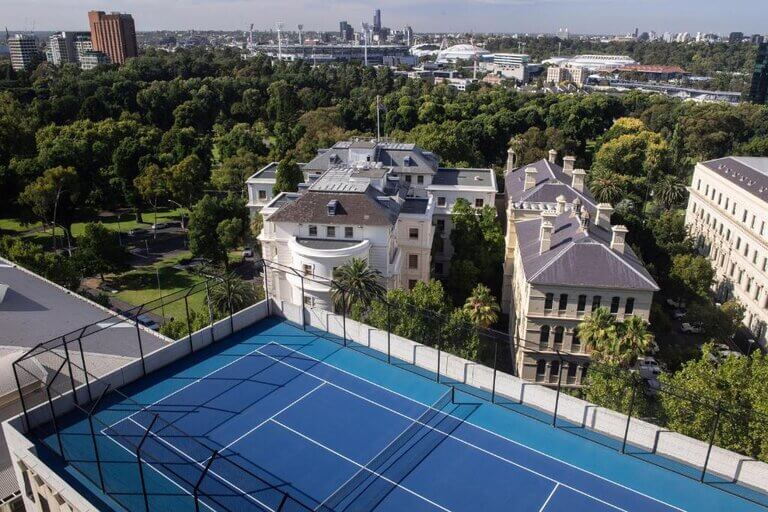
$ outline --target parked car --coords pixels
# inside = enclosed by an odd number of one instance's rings
[[[254,255],[253,249],[249,247],[247,247],[243,250],[242,255],[242,257],[245,258],[252,258]]]
[[[686,305],[684,300],[680,299],[667,298],[665,303],[669,306],[680,309],[684,309]]]
[[[128,235],[133,237],[134,236],[139,236],[144,235],[148,233],[148,230],[143,228],[135,228],[128,231]]]
[[[680,331],[687,334],[703,334],[704,330],[701,324],[684,322],[681,326]]]
[[[158,323],[153,320],[152,318],[145,314],[137,316],[137,321],[142,325],[154,331],[158,331],[160,327]]]
[[[151,229],[154,230],[158,230],[165,229],[173,226],[172,225],[172,224],[168,222],[158,222],[160,223],[152,224]]]
[[[645,356],[637,360],[635,366],[642,378],[647,379],[654,379],[662,373],[661,367],[655,358],[650,356]]]

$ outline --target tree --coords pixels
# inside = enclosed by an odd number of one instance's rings
[[[171,176],[168,169],[164,169],[154,163],[149,163],[133,181],[135,187],[141,197],[153,207],[154,215],[154,223],[157,224],[157,209],[160,201],[167,198],[169,194]]]
[[[285,158],[279,162],[276,171],[276,181],[273,187],[273,194],[276,195],[282,192],[296,192],[300,183],[304,182],[304,176],[299,166],[293,159]]]
[[[204,189],[204,184],[208,181],[209,175],[209,170],[198,156],[193,154],[185,158],[180,162],[170,168],[170,174],[168,184],[169,190],[174,200],[190,209],[197,199],[201,197]]]
[[[73,204],[78,192],[78,175],[72,167],[63,167],[59,166],[46,170],[43,175],[25,188],[19,198],[21,202],[30,206],[33,212],[45,222],[51,221],[53,228],[53,248],[56,248],[55,230],[60,216],[60,210],[63,210],[64,216],[63,226],[69,238]]]
[[[209,195],[205,195],[202,199],[195,204],[190,215],[189,228],[190,249],[195,257],[203,257],[226,268],[228,267],[228,250],[237,246],[243,238],[246,231],[248,214],[242,199],[234,195],[230,195],[220,201]]]
[[[367,260],[359,258],[353,258],[343,265],[335,269],[331,289],[331,294],[336,310],[340,311],[345,310],[349,312],[353,306],[367,311],[373,302],[383,299],[386,294],[386,290],[381,283],[381,273],[369,266]]]
[[[468,297],[462,309],[469,315],[472,322],[480,327],[487,328],[497,322],[500,311],[500,307],[491,293],[490,289],[482,284],[478,284],[474,289],[470,297]]]
[[[105,273],[118,271],[124,267],[126,259],[126,254],[124,250],[119,244],[116,234],[108,229],[101,223],[89,223],[85,225],[84,232],[77,240],[78,245],[76,259],[87,274],[98,274],[103,282]]]
[[[674,256],[672,260],[672,266],[669,273],[670,289],[678,298],[699,299],[705,299],[708,295],[714,279],[714,271],[709,260],[702,256],[698,256],[690,254],[680,254]]]
[[[622,367],[627,368],[632,366],[638,358],[650,352],[654,338],[652,334],[648,332],[648,322],[637,316],[631,316],[618,325],[618,330],[617,337],[620,342],[620,347],[619,362]]]
[[[225,316],[230,313],[230,306],[233,313],[241,310],[255,303],[256,297],[252,284],[243,280],[236,274],[232,272],[228,272],[221,276],[220,281],[210,286],[209,293],[207,301],[217,318]]]
[[[212,170],[211,179],[211,184],[219,190],[226,191],[235,191],[241,194],[245,189],[245,181],[259,170],[259,160],[257,156],[241,149],[236,155],[225,158],[223,162]]]
[[[688,234],[688,230],[685,224],[685,216],[681,213],[673,210],[661,211],[658,216],[654,216],[648,219],[651,224],[651,228],[656,244],[668,254],[672,256],[678,254],[689,253],[693,253],[693,243]]]
[[[614,172],[605,170],[598,170],[589,174],[589,189],[596,199],[602,203],[614,203],[620,199],[625,193],[625,181],[622,176]]]
[[[608,363],[618,363],[614,361],[617,351],[617,337],[618,333],[615,320],[607,308],[601,307],[591,312],[579,325],[578,328],[579,337],[586,345],[591,350],[593,358],[598,361]]]
[[[654,196],[665,208],[670,209],[679,204],[685,199],[686,193],[685,184],[677,176],[671,175],[666,175],[658,181],[654,187]]]
[[[745,315],[745,308],[736,300],[731,300],[726,302],[719,307],[708,301],[697,301],[690,305],[686,317],[687,321],[693,323],[701,325],[708,338],[720,343],[728,343],[733,337],[741,326]]]
[[[584,382],[584,397],[587,401],[612,410],[628,414],[631,405],[633,416],[646,416],[650,408],[650,403],[640,388],[642,384],[634,373],[627,372],[625,368],[615,364],[592,364]],[[634,397],[634,404],[632,404],[632,386],[637,387]]]

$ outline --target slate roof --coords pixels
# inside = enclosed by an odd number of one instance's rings
[[[338,225],[360,225],[379,226],[394,225],[400,210],[400,204],[392,198],[379,199],[380,192],[370,185],[364,193],[311,190],[303,194],[294,201],[284,205],[268,219],[272,222],[311,223]],[[327,206],[332,199],[338,201],[339,205],[336,215],[328,215]]]
[[[426,213],[428,205],[428,199],[424,198],[407,198],[400,209],[400,213],[407,214],[422,214]]]
[[[577,197],[581,200],[583,205],[590,211],[595,211],[598,203],[585,186],[584,192],[577,192],[571,185],[572,180],[559,165],[550,163],[546,158],[536,162],[519,167],[506,174],[505,179],[505,188],[508,200],[514,203],[534,203],[538,202],[555,203],[558,196],[563,195],[569,205]],[[528,190],[524,190],[525,170],[529,166],[537,169],[536,185]]]
[[[516,221],[517,238],[526,280],[532,284],[545,285],[658,291],[659,287],[627,244],[624,255],[610,249],[611,232],[591,224],[587,231],[581,230],[578,217],[572,211],[566,211],[553,219],[553,230],[550,250],[540,253],[540,242],[541,218]]]
[[[768,157],[740,157],[730,156],[728,157],[702,162],[703,165],[712,171],[761,200],[768,203]]]
[[[439,168],[437,172],[433,176],[431,185],[442,186],[458,186],[487,187],[496,189],[493,177],[493,170],[489,169],[480,169],[468,168],[464,169],[448,168]]]
[[[374,149],[373,162],[380,162],[383,166],[395,168],[395,172],[421,173],[428,174],[436,172],[438,165],[438,156],[412,144],[384,142],[374,143],[367,141],[340,141],[330,148],[321,150],[316,157],[304,165],[304,169],[311,170],[325,170],[333,166],[349,164],[349,149]]]

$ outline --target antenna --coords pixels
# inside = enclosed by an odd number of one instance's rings
[[[279,21],[277,22],[276,23],[277,34],[278,44],[278,60],[282,61],[282,43],[281,34],[284,24],[283,22]]]
[[[303,41],[302,32],[304,27],[303,24],[299,24],[298,27],[299,45],[303,45]]]

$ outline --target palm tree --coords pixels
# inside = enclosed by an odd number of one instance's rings
[[[593,173],[590,180],[589,189],[597,200],[604,203],[614,203],[621,198],[624,193],[622,179],[619,174],[609,171],[601,170]]]
[[[489,288],[482,284],[478,284],[474,289],[471,295],[467,299],[462,309],[468,313],[473,323],[483,328],[487,328],[494,324],[498,319],[500,308],[496,301],[495,297],[492,296]]]
[[[647,329],[648,325],[646,321],[637,316],[631,316],[620,325],[618,336],[621,341],[621,354],[617,354],[621,360],[623,366],[628,367],[634,364],[637,358],[647,353],[651,348],[653,341],[653,335],[649,333]]]
[[[228,315],[231,303],[232,312],[236,312],[255,303],[256,299],[256,295],[251,284],[241,279],[237,274],[230,272],[222,276],[220,281],[213,284],[209,287],[208,299],[209,305],[217,317]]]
[[[593,358],[601,362],[613,362],[614,356],[618,350],[617,346],[619,342],[617,328],[614,317],[607,308],[602,307],[595,310],[580,323],[578,327],[579,337],[589,348],[593,356]]]
[[[331,292],[333,302],[337,310],[349,310],[354,305],[367,309],[373,301],[383,299],[387,291],[380,283],[381,274],[378,270],[370,268],[366,259],[352,258],[349,262],[335,269]]]
[[[666,175],[654,185],[654,194],[657,199],[665,208],[669,209],[680,203],[685,199],[686,191],[685,185],[681,179],[673,175]]]

